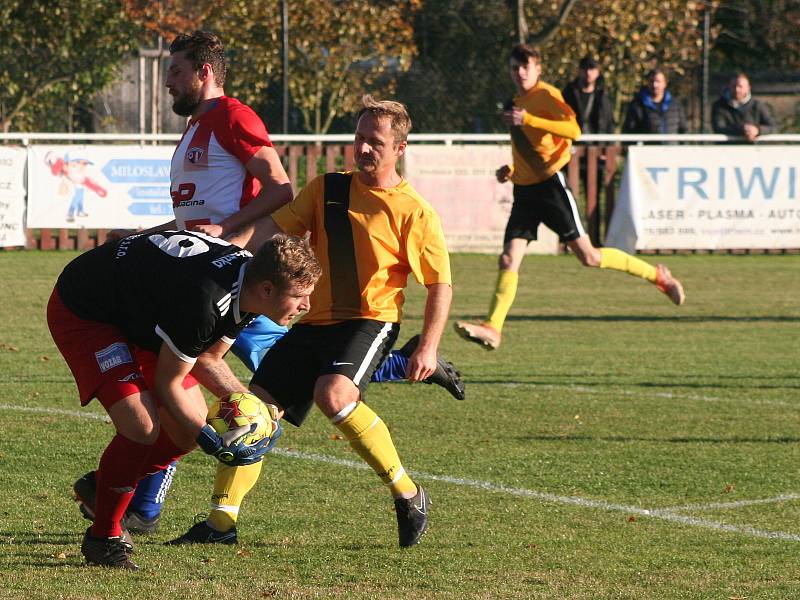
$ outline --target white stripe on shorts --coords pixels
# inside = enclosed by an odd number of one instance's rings
[[[385,323],[372,343],[367,353],[359,367],[353,379],[354,384],[359,387],[360,381],[370,364],[380,346],[387,337],[392,328],[393,323]]]
[[[574,219],[579,236],[584,236],[585,232],[583,228],[581,218],[574,198],[563,174],[560,170],[557,174],[560,182],[562,185],[567,196],[572,214]]]

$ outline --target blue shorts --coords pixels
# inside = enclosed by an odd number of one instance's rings
[[[231,350],[253,373],[257,370],[258,366],[266,353],[275,343],[287,333],[288,328],[277,324],[264,315],[258,317],[238,335]]]

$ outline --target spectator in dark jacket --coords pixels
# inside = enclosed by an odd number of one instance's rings
[[[754,142],[758,136],[773,133],[775,125],[767,105],[751,96],[751,87],[749,79],[745,73],[740,72],[733,77],[719,98],[712,107],[712,124],[714,132],[734,136],[744,136],[748,142]]]
[[[586,55],[579,63],[577,77],[562,90],[563,98],[575,111],[582,134],[595,134],[614,133],[615,125],[612,104],[604,86],[604,80],[600,72],[600,65],[593,57]]]
[[[667,88],[667,77],[663,70],[657,68],[647,73],[647,85],[641,88],[629,104],[623,125],[622,133],[663,134],[686,133],[687,129],[686,117],[682,105],[670,92]]]

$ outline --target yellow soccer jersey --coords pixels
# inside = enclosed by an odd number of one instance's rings
[[[560,90],[539,80],[534,87],[523,95],[514,98],[514,104],[527,112],[522,126],[511,128],[513,163],[512,182],[521,185],[529,185],[544,181],[560,170],[570,159],[572,141],[577,140],[580,135],[580,130],[574,111],[564,101]]]
[[[303,323],[326,324],[349,319],[365,318],[388,322],[400,322],[408,273],[413,273],[418,282],[424,285],[443,283],[451,284],[450,264],[440,220],[433,208],[404,180],[394,188],[371,188],[362,183],[356,173],[335,173],[314,178],[294,200],[271,215],[284,233],[301,236],[310,231],[310,242],[322,267],[322,274],[311,297],[311,310],[301,318]],[[344,185],[340,197],[331,191],[331,185]]]

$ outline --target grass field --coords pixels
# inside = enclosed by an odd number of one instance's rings
[[[7,421],[0,436],[0,598],[239,598],[658,598],[800,598],[800,302],[800,256],[682,256],[663,259],[687,286],[687,304],[678,310],[651,286],[621,274],[582,269],[572,257],[529,257],[523,268],[520,290],[500,349],[492,354],[459,340],[449,328],[441,350],[466,374],[468,399],[461,404],[434,386],[398,384],[371,385],[368,400],[389,425],[407,468],[428,488],[433,499],[430,530],[418,548],[397,549],[395,519],[387,492],[316,411],[301,430],[288,427],[278,450],[267,458],[263,477],[242,508],[238,547],[165,547],[161,543],[183,532],[207,505],[214,464],[199,452],[181,462],[158,535],[137,540],[137,574],[85,567],[78,546],[86,525],[71,498],[71,482],[93,466],[112,432],[96,402],[80,410],[71,376],[49,337],[44,318],[45,303],[58,272],[74,253],[0,253],[0,406]],[[495,278],[495,257],[458,254],[452,258],[456,283],[452,318],[482,317]],[[410,294],[402,342],[420,327],[423,296],[416,286]]]

